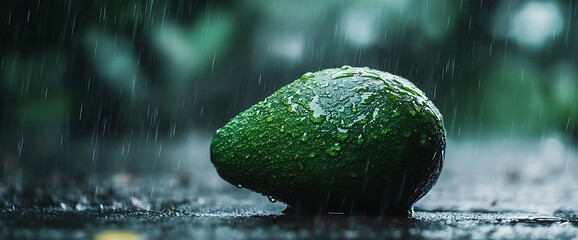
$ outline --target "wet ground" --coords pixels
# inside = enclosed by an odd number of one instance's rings
[[[578,235],[578,165],[574,147],[555,137],[530,141],[497,140],[485,141],[453,141],[449,143],[444,171],[438,183],[430,193],[416,205],[415,213],[411,218],[395,217],[356,217],[337,215],[314,217],[281,215],[284,204],[269,202],[266,197],[228,185],[220,180],[207,165],[189,165],[197,170],[187,173],[140,173],[115,173],[109,177],[97,176],[66,177],[61,175],[53,175],[40,180],[33,180],[18,174],[5,177],[0,184],[0,239],[224,239],[323,239],[377,238],[428,239],[576,239]]]

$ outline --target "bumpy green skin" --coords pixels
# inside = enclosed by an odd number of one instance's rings
[[[421,91],[408,81],[400,77],[372,69],[343,66],[345,67],[304,74],[301,78],[282,88],[269,97],[238,115],[216,133],[211,144],[211,160],[222,178],[235,185],[242,186],[289,204],[287,212],[320,214],[328,212],[339,212],[362,215],[409,214],[414,203],[426,194],[436,182],[441,172],[445,146],[445,131],[440,113]]]

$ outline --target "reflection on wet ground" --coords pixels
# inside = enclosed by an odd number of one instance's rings
[[[266,197],[225,184],[215,184],[214,175],[205,169],[191,175],[145,175],[121,173],[105,179],[97,177],[68,178],[53,175],[44,181],[8,176],[0,184],[0,238],[51,239],[259,239],[382,238],[419,239],[573,239],[578,233],[578,179],[578,166],[574,149],[557,138],[545,138],[534,142],[509,141],[467,142],[450,142],[444,171],[438,183],[430,193],[416,205],[415,213],[411,218],[395,217],[363,217],[332,215],[318,217],[306,216],[284,216],[279,213],[285,208],[283,204],[269,202]]]
[[[510,212],[442,212],[417,211],[412,218],[384,217],[365,217],[335,216],[314,217],[300,216],[282,216],[275,213],[237,209],[230,212],[200,212],[175,210],[143,211],[73,211],[51,210],[7,211],[2,212],[2,226],[1,235],[3,239],[22,238],[37,239],[41,238],[56,239],[85,239],[113,232],[132,233],[144,239],[282,239],[292,238],[307,239],[334,238],[340,239],[349,238],[447,239],[452,238],[475,239],[569,239],[578,234],[578,218],[561,213],[559,216],[545,216],[528,213]]]

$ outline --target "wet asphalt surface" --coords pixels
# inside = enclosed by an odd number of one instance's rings
[[[269,202],[266,197],[223,183],[210,169],[199,167],[199,171],[183,173],[117,173],[107,176],[83,176],[71,177],[57,174],[32,180],[24,175],[5,176],[0,184],[0,239],[132,239],[266,239],[349,239],[362,238],[435,239],[578,239],[578,165],[574,147],[556,138],[544,138],[537,141],[522,141],[450,142],[443,174],[434,189],[416,205],[415,212],[412,217],[367,217],[336,215],[316,216],[288,216],[281,214],[285,204]]]

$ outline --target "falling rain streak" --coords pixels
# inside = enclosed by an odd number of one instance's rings
[[[576,235],[578,169],[577,158],[578,120],[578,1],[561,1],[417,1],[403,0],[317,1],[263,0],[257,1],[209,0],[83,1],[2,0],[0,4],[0,194],[0,238],[94,238],[98,236],[141,236],[145,238],[376,238],[570,238]],[[330,129],[337,135],[320,154],[308,154],[298,167],[302,171],[312,171],[307,167],[321,155],[342,156],[349,142],[360,148],[368,148],[373,131],[353,132],[350,127],[405,113],[442,115],[449,139],[443,173],[435,188],[418,203],[411,224],[394,224],[388,220],[339,222],[334,219],[277,219],[285,204],[247,191],[251,183],[230,187],[215,174],[209,150],[214,132],[235,116],[294,80],[310,81],[318,70],[343,67],[332,80],[359,75],[378,81],[385,76],[368,71],[352,72],[351,67],[366,67],[392,73],[412,81],[439,108],[439,112],[420,111],[420,101],[408,109],[379,107],[365,113],[360,112],[381,98],[361,88],[351,88],[362,96],[353,104],[331,108],[322,99],[347,98],[335,92],[317,92],[306,103],[298,104],[308,89],[281,100],[289,113],[308,113],[302,123],[322,125],[345,109],[360,113]],[[362,179],[375,162],[371,161],[359,169],[343,172],[350,179]],[[296,141],[316,144],[317,131],[297,133]],[[61,220],[71,228],[56,228],[49,220]],[[403,100],[413,89],[401,89],[395,97]],[[429,139],[407,132],[407,138],[415,137],[427,146]],[[128,231],[97,232],[115,226]],[[392,128],[375,130],[387,135]]]

